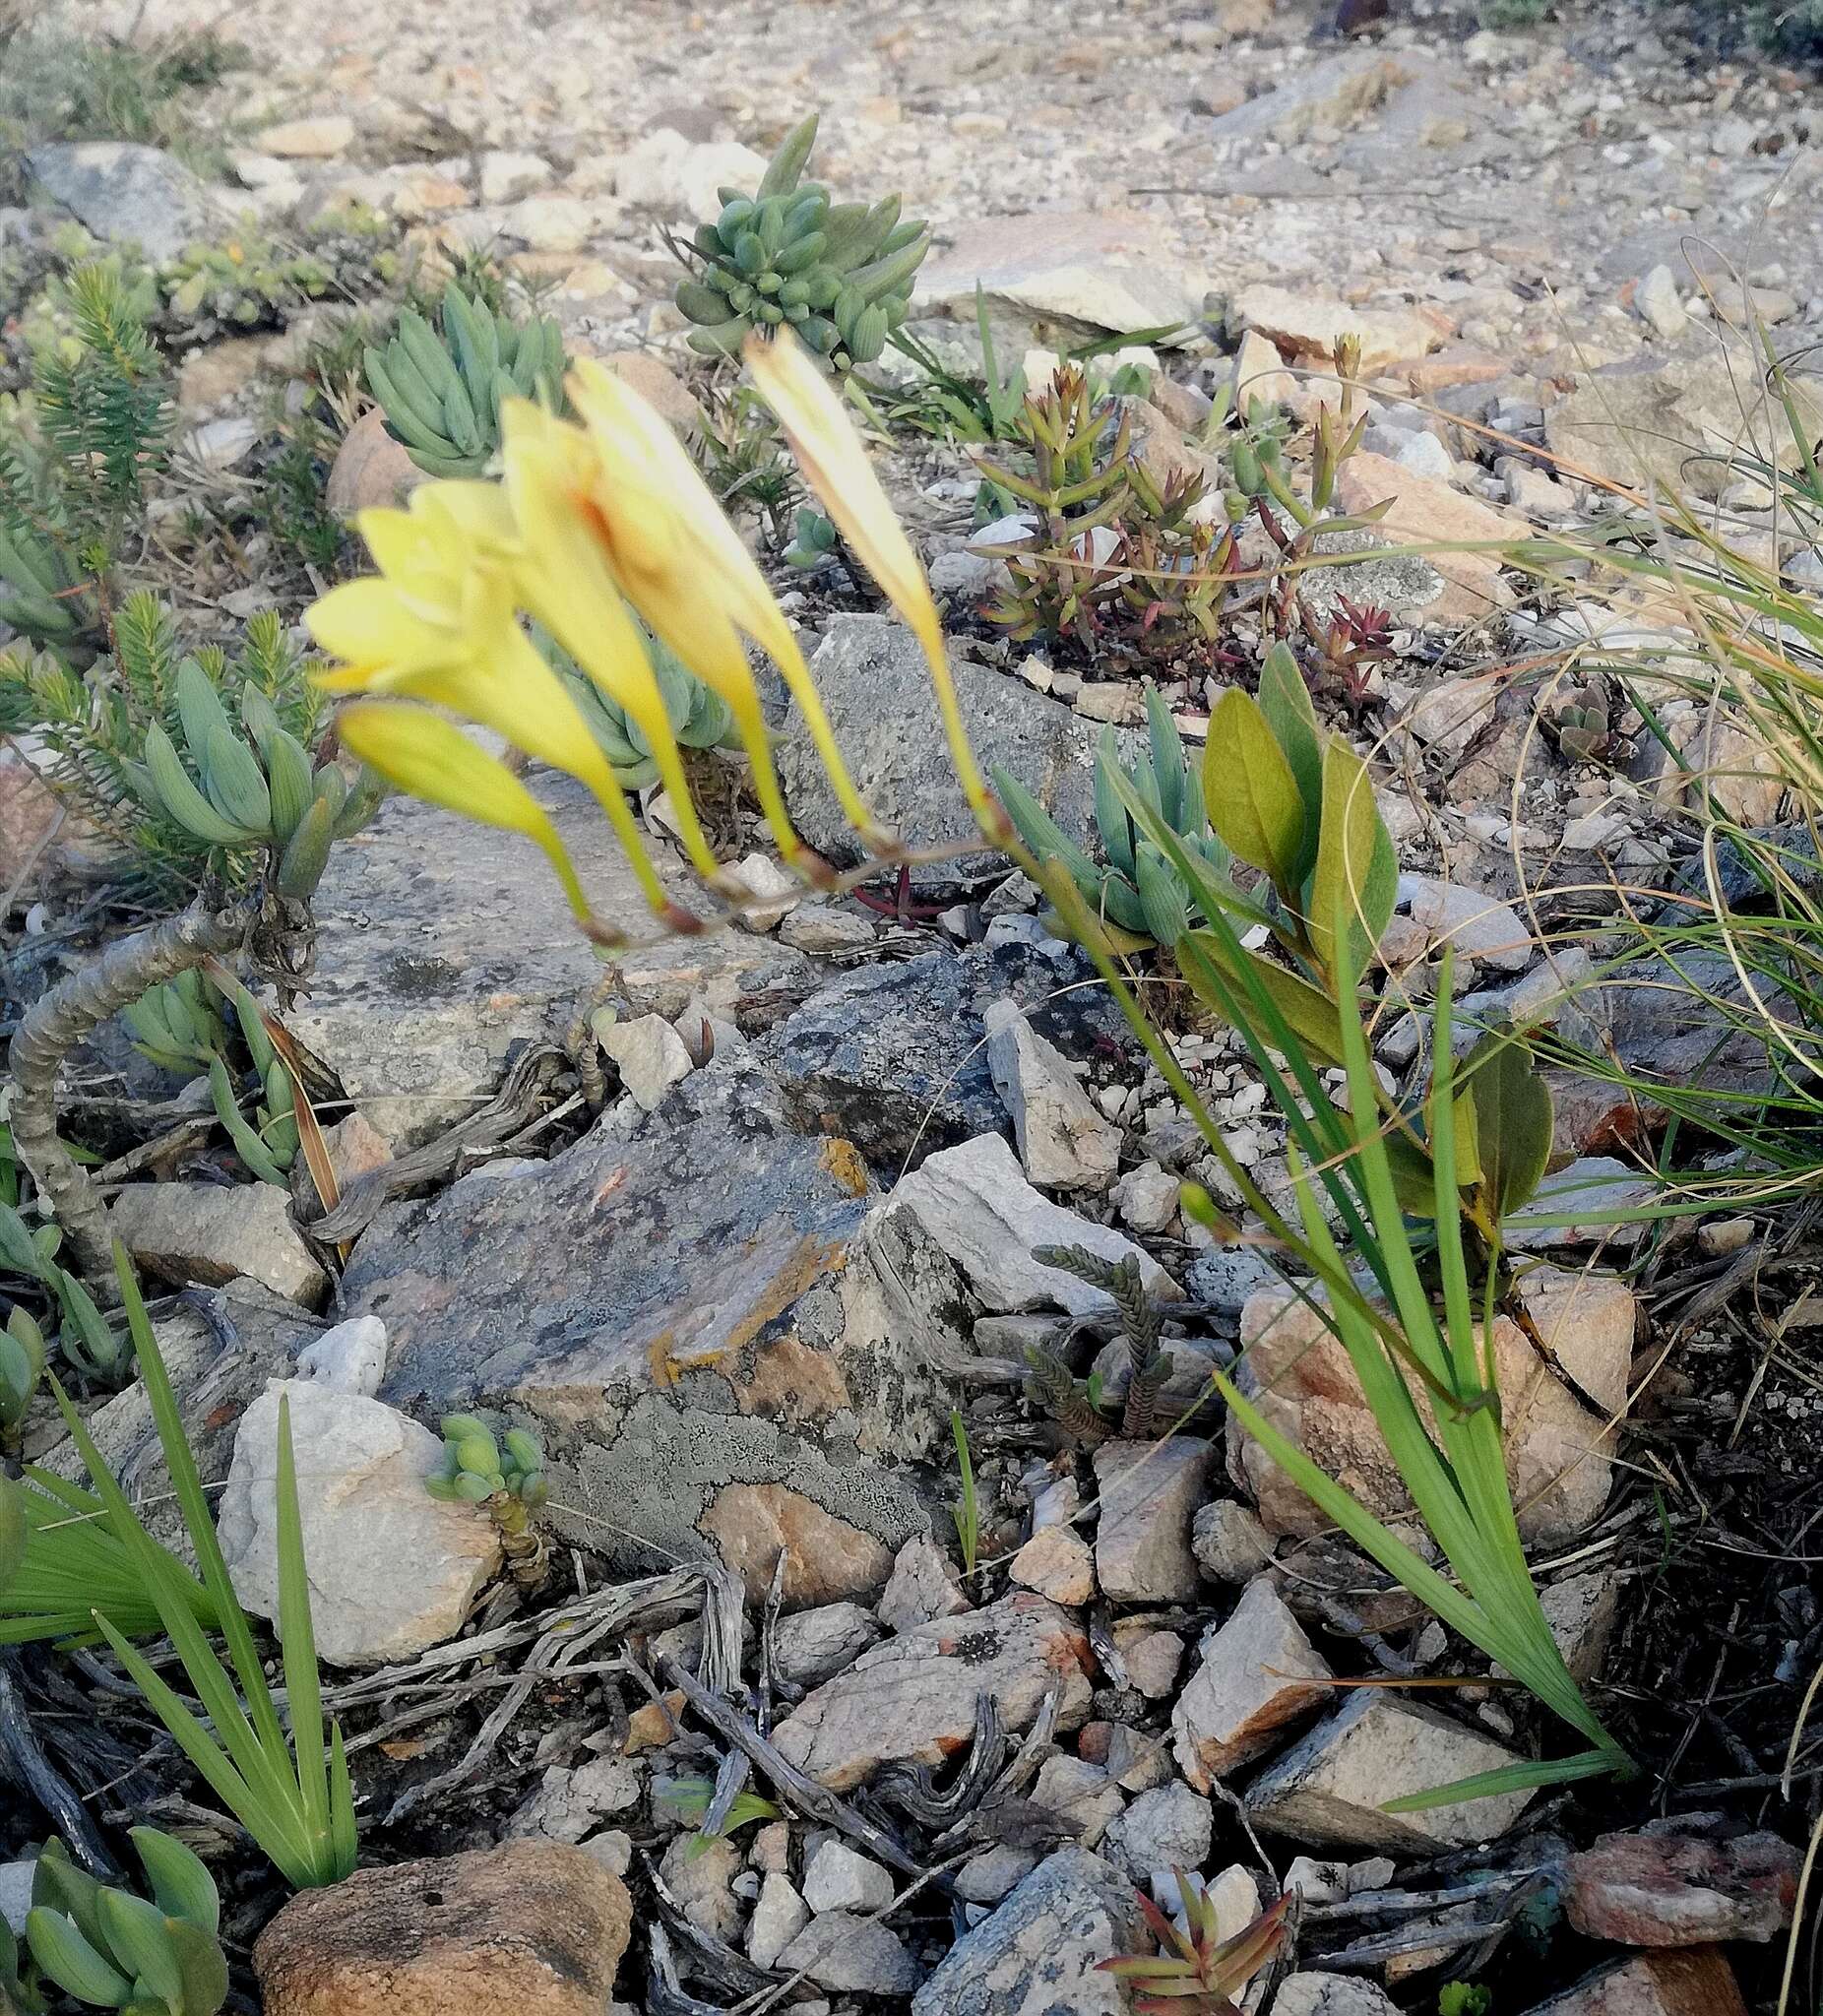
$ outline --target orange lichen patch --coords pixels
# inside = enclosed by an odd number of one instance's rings
[[[842,1136],[832,1136],[823,1141],[820,1151],[820,1160],[825,1170],[851,1195],[857,1198],[867,1195],[872,1186],[872,1180],[864,1160],[852,1142]]]

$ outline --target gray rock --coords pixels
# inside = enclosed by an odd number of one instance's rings
[[[972,841],[978,830],[955,776],[925,659],[904,625],[884,617],[846,614],[834,619],[811,663],[837,740],[868,809],[908,846],[924,850]],[[1069,838],[1092,847],[1095,726],[1024,683],[991,669],[958,662],[952,667],[963,718],[983,775],[999,764],[1034,791]],[[791,816],[803,838],[823,855],[845,866],[861,859],[861,848],[834,793],[795,707],[787,716],[777,761]],[[977,845],[952,859],[912,865],[912,884],[921,895],[956,892],[1005,872],[1005,856]]]
[[[844,1994],[904,1996],[913,1991],[923,1973],[897,1933],[881,1922],[838,1910],[816,1918],[781,1952],[775,1965],[782,1974],[802,1973],[819,1986]]]
[[[1248,1812],[1261,1829],[1320,1848],[1380,1850],[1390,1854],[1421,1853],[1492,1840],[1513,1826],[1535,1795],[1527,1790],[1396,1814],[1383,1810],[1387,1801],[1516,1763],[1515,1754],[1490,1738],[1433,1711],[1363,1689],[1261,1775],[1243,1796]]]
[[[1423,875],[1407,874],[1399,877],[1399,901],[1439,946],[1447,940],[1461,959],[1471,959],[1501,971],[1522,973],[1532,964],[1535,948],[1530,931],[1514,908],[1483,892]]]
[[[1155,1870],[1197,1869],[1209,1856],[1213,1837],[1213,1817],[1209,1799],[1185,1784],[1174,1784],[1142,1793],[1108,1828],[1102,1846],[1107,1858],[1127,1870],[1137,1884],[1146,1884]]]
[[[299,1354],[296,1366],[299,1377],[343,1392],[370,1396],[376,1395],[383,1380],[387,1354],[386,1325],[377,1317],[369,1315],[349,1319],[324,1332]]]
[[[1610,1157],[1586,1157],[1546,1176],[1532,1201],[1508,1220],[1503,1229],[1507,1245],[1513,1250],[1532,1251],[1560,1247],[1596,1246],[1625,1250],[1636,1243],[1646,1227],[1635,1223],[1602,1224],[1602,1216],[1631,1210],[1654,1201],[1658,1193],[1655,1182],[1630,1166]],[[1568,1218],[1569,1224],[1543,1224],[1543,1220]]]
[[[1399,2016],[1395,2005],[1377,1984],[1360,1977],[1302,1970],[1282,1982],[1274,2001],[1274,2016]]]
[[[35,1858],[0,1862],[0,1915],[16,1935],[23,1935],[27,1917],[31,1907],[36,1868]]]
[[[803,1900],[784,1872],[767,1871],[746,1929],[746,1955],[757,1966],[771,1969],[806,1924],[810,1914]]]
[[[1390,55],[1370,49],[1350,49],[1296,66],[1286,82],[1215,119],[1203,135],[1215,143],[1233,144],[1275,140],[1287,145],[1308,138],[1313,127],[1340,128],[1381,104],[1391,91],[1406,84],[1416,72]]]
[[[911,1230],[950,1259],[985,1311],[1000,1314],[1056,1306],[1074,1314],[1108,1311],[1113,1306],[1107,1293],[1032,1257],[1034,1247],[1051,1244],[1078,1245],[1111,1261],[1131,1255],[1139,1259],[1143,1280],[1151,1293],[1173,1300],[1180,1292],[1160,1265],[1121,1232],[1092,1223],[1041,1197],[1025,1179],[1010,1145],[995,1133],[935,1154],[897,1185],[875,1215],[879,1224]]]
[[[935,1765],[954,1754],[974,1728],[976,1695],[984,1690],[995,1695],[1006,1727],[1017,1731],[1030,1723],[1050,1687],[1061,1686],[1059,1728],[1078,1727],[1089,1705],[1091,1687],[1081,1663],[1083,1642],[1068,1615],[1036,1596],[1016,1594],[963,1618],[937,1620],[886,1641],[805,1698],[777,1729],[773,1739],[786,1759],[838,1793],[861,1784],[884,1762],[900,1760]]]
[[[891,1631],[899,1632],[970,1609],[970,1602],[960,1586],[960,1569],[927,1535],[915,1535],[898,1550],[892,1574],[878,1606],[879,1620]]]
[[[1205,1496],[1212,1463],[1212,1446],[1199,1436],[1170,1436],[1158,1443],[1107,1441],[1095,1450],[1094,1465],[1101,1506],[1096,1541],[1096,1572],[1103,1594],[1117,1603],[1191,1600],[1199,1592],[1197,1564],[1189,1544],[1191,1518]]]
[[[1250,1246],[1233,1246],[1201,1253],[1189,1265],[1186,1276],[1188,1291],[1192,1298],[1207,1303],[1217,1314],[1236,1317],[1249,1298],[1258,1291],[1279,1284],[1283,1277],[1262,1252]]]
[[[1661,262],[1640,280],[1634,293],[1634,308],[1666,342],[1677,341],[1689,327],[1689,317],[1680,296],[1675,276],[1669,265]]]
[[[800,903],[781,921],[778,934],[785,943],[808,954],[823,955],[856,951],[873,945],[877,935],[874,923],[858,910],[845,910],[832,904]]]
[[[693,1924],[726,1942],[736,1937],[745,1914],[732,1885],[741,1868],[741,1852],[734,1843],[724,1838],[710,1839],[706,1844],[698,1837],[687,1833],[677,1836],[667,1847],[660,1863],[660,1873]]]
[[[1056,1814],[1072,1836],[1085,1848],[1095,1848],[1123,1808],[1122,1793],[1106,1769],[1082,1758],[1063,1753],[1045,1759],[1035,1783],[1031,1798],[1035,1804]]]
[[[276,1382],[249,1407],[241,1421],[218,1518],[221,1546],[238,1595],[245,1606],[270,1619],[278,1615],[277,1466],[280,1402],[287,1402],[299,1488],[302,1537],[311,1571],[312,1620],[318,1653],[331,1666],[361,1666],[408,1660],[456,1634],[476,1596],[500,1564],[500,1545],[488,1516],[474,1507],[436,1500],[423,1488],[442,1447],[428,1430],[378,1401],[310,1381]]]
[[[1204,1641],[1199,1668],[1180,1695],[1172,1716],[1177,1761],[1187,1781],[1200,1792],[1272,1749],[1286,1726],[1329,1698],[1332,1671],[1279,1595],[1269,1575],[1250,1581],[1230,1616]]]
[[[1215,1581],[1235,1584],[1247,1582],[1272,1563],[1275,1543],[1253,1510],[1235,1499],[1220,1499],[1201,1506],[1192,1519],[1191,1548],[1203,1573]]]
[[[988,1008],[985,1019],[989,1070],[1012,1122],[1020,1157],[1030,1180],[1048,1189],[1103,1191],[1110,1185],[1119,1166],[1122,1131],[1098,1109],[1060,1052],[1037,1034],[1015,1002],[999,1000]],[[1174,1209],[1175,1183],[1170,1192]]]
[[[886,1911],[894,1899],[895,1887],[891,1873],[879,1863],[859,1854],[838,1839],[826,1839],[811,1858],[805,1870],[802,1895],[807,1908],[816,1915],[841,1911],[871,1913]]]
[[[988,1905],[1000,1903],[1036,1866],[1038,1858],[1036,1851],[997,1844],[974,1857],[958,1871],[956,1877],[957,1894],[968,1902]]]
[[[315,902],[318,965],[310,992],[286,1020],[294,1035],[335,1076],[380,1133],[397,1146],[415,1145],[466,1115],[496,1090],[510,1053],[525,1042],[557,1039],[601,977],[600,956],[579,931],[548,866],[531,844],[412,799],[394,798],[368,829],[336,847]],[[653,939],[616,960],[630,1012],[678,1016],[692,1001],[736,1023],[748,995],[803,980],[809,970],[800,956],[767,936],[728,931],[660,939],[644,928],[648,913],[598,805],[575,780],[534,772],[531,787],[555,823],[597,911]],[[652,850],[673,899],[706,915],[713,907],[656,838]]]
[[[1004,1127],[1007,1120],[983,1045],[986,1013],[996,1001],[1013,1000],[1023,1009],[1037,1034],[1072,1061],[1127,1049],[1131,1039],[1102,988],[1072,985],[1091,971],[1082,957],[1054,940],[1044,945],[969,946],[956,955],[939,950],[900,964],[863,966],[848,973],[805,1001],[764,1042],[785,1083],[789,1110],[808,1131],[835,1131],[853,1141],[875,1167],[894,1176],[933,1151]]]
[[[1400,623],[1424,621],[1425,612],[1445,598],[1444,576],[1420,554],[1390,552],[1383,549],[1396,541],[1371,529],[1317,534],[1311,549],[1320,554],[1361,553],[1359,562],[1307,569],[1297,578],[1298,600],[1324,625],[1341,611],[1344,597],[1357,607],[1384,607]]]
[[[774,1638],[776,1667],[782,1678],[801,1687],[815,1684],[846,1669],[884,1635],[873,1611],[853,1603],[837,1603],[781,1616]]]
[[[45,144],[30,150],[24,158],[28,172],[38,189],[72,213],[93,234],[110,243],[137,244],[150,262],[159,265],[174,260],[192,241],[213,236],[220,223],[208,187],[171,156],[155,148],[111,140]]]
[[[714,1552],[765,1584],[782,1544],[790,1548],[789,1600],[813,1605],[881,1586],[894,1549],[928,1521],[911,1482],[859,1453],[917,1456],[945,1426],[949,1400],[904,1329],[862,1305],[849,1251],[868,1207],[866,1170],[845,1143],[791,1133],[771,1077],[737,1044],[690,1076],[628,1143],[599,1128],[557,1157],[509,1176],[464,1178],[427,1205],[388,1206],[359,1244],[344,1287],[350,1309],[384,1316],[392,1339],[386,1398],[427,1414],[479,1405],[527,1418],[543,1439],[556,1505],[577,1509],[579,1536],[631,1568]]]
[[[515,1813],[509,1831],[517,1835],[535,1835],[560,1842],[583,1843],[610,1818],[639,1804],[642,1788],[639,1769],[625,1757],[602,1756],[576,1767],[552,1766],[544,1771],[539,1785]]]
[[[1126,2001],[1115,1977],[1097,1971],[1101,1961],[1137,1949],[1141,1925],[1133,1889],[1107,1862],[1078,1847],[1053,1853],[1015,1888],[1000,1908],[957,1943],[913,1998],[912,2016],[1122,2016]]]
[[[943,250],[925,261],[916,278],[914,298],[919,309],[939,308],[972,323],[977,284],[985,293],[996,328],[1041,343],[1056,335],[1086,330],[1127,333],[1194,323],[1202,313],[1202,295],[1163,241],[1154,220],[1136,212],[1102,209],[1092,212],[1053,210],[1020,216],[981,218],[955,230]]]
[[[257,1182],[235,1185],[194,1182],[133,1183],[118,1191],[109,1209],[109,1226],[143,1269],[177,1285],[219,1286],[242,1277],[309,1308],[320,1304],[329,1279],[291,1223],[286,1192],[273,1184]]]
[[[647,1113],[660,1105],[670,1088],[691,1074],[692,1060],[675,1029],[661,1015],[652,1014],[610,1024],[597,1032],[601,1047],[615,1065],[623,1088]]]

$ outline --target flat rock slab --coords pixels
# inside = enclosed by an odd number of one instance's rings
[[[601,957],[581,933],[544,859],[527,840],[474,825],[420,801],[394,797],[367,830],[337,846],[317,897],[317,969],[311,992],[286,1019],[290,1031],[334,1075],[366,1117],[396,1146],[414,1145],[465,1116],[496,1090],[511,1049],[526,1041],[558,1037],[602,975]],[[659,940],[621,956],[616,965],[635,1011],[678,1015],[695,999],[734,1021],[746,996],[791,981],[808,984],[805,959],[768,937],[722,931]],[[575,780],[534,773],[532,788],[552,816],[596,911],[640,940],[658,931],[599,807]],[[656,839],[652,850],[675,899],[705,916],[712,911],[698,886]]]
[[[810,664],[835,735],[864,803],[906,845],[923,850],[962,845],[962,851],[948,860],[912,863],[911,882],[921,894],[954,893],[1008,870],[1007,857],[979,844],[978,829],[956,776],[922,649],[903,625],[887,617],[846,614],[833,620]],[[996,670],[959,661],[952,667],[959,705],[982,774],[1001,765],[1033,791],[1068,837],[1089,848],[1094,827],[1094,761],[1100,726],[1021,681]],[[861,859],[862,850],[818,759],[798,709],[790,709],[777,758],[791,816],[805,840],[830,859],[846,865]]]
[[[117,1193],[108,1213],[110,1228],[144,1270],[179,1286],[220,1286],[237,1279],[247,1279],[307,1308],[319,1305],[328,1288],[328,1277],[290,1221],[288,1192],[266,1182],[232,1185],[196,1182],[129,1183]]]
[[[160,264],[175,260],[189,243],[216,235],[227,210],[218,211],[208,186],[171,156],[156,148],[110,140],[45,144],[28,151],[24,160],[34,187],[72,213],[96,237],[113,244],[136,244],[150,261]]]
[[[1066,1848],[1048,1857],[1028,1874],[993,1913],[959,1940],[912,1999],[912,2016],[1124,2016],[1126,2001],[1116,1978],[1097,1971],[1100,1961],[1140,1949],[1141,1927],[1133,1886],[1104,1859],[1081,1848]]]
[[[1179,1696],[1172,1714],[1176,1762],[1191,1787],[1206,1793],[1214,1781],[1270,1751],[1289,1724],[1331,1697],[1333,1672],[1277,1592],[1270,1576],[1262,1574],[1248,1584],[1230,1616],[1203,1643],[1199,1668]]]
[[[1214,1454],[1209,1443],[1201,1437],[1185,1435],[1145,1442],[1110,1440],[1094,1451],[1094,1466],[1100,1506],[1095,1548],[1096,1573],[1103,1594],[1115,1602],[1187,1601],[1199,1593],[1199,1569],[1190,1542],[1191,1521],[1206,1497]]]
[[[1791,1924],[1800,1867],[1796,1850],[1766,1830],[1729,1837],[1700,1833],[1702,1814],[1653,1822],[1638,1831],[1606,1834],[1570,1859],[1564,1898],[1570,1924],[1587,1936],[1639,1947],[1690,1947],[1736,1939],[1766,1944]]]
[[[1109,210],[1092,213],[1061,211],[978,220],[958,229],[943,252],[925,261],[913,288],[918,309],[941,308],[972,319],[977,283],[994,305],[1016,311],[1040,342],[1048,331],[1106,330],[1122,333],[1194,323],[1202,313],[1202,297],[1161,238],[1154,220],[1134,213]]]
[[[787,1104],[800,1126],[845,1135],[888,1180],[935,1151],[1003,1127],[1007,1118],[984,1044],[986,1015],[996,1002],[1011,1001],[1024,1010],[1035,1032],[1072,1060],[1122,1058],[1132,1040],[1103,988],[1076,985],[1092,971],[1080,954],[1056,940],[1040,946],[1016,943],[929,952],[905,963],[863,966],[829,982],[793,1011],[764,1042],[786,1088]]]
[[[884,1582],[895,1548],[927,1521],[905,1476],[861,1454],[915,1455],[946,1418],[949,1402],[901,1330],[854,1321],[842,1302],[849,1248],[872,1200],[866,1169],[849,1143],[791,1132],[775,1083],[737,1040],[682,1084],[629,1141],[601,1127],[553,1160],[473,1173],[426,1204],[388,1206],[358,1245],[345,1285],[349,1311],[383,1316],[392,1344],[382,1397],[427,1418],[451,1408],[501,1407],[541,1434],[557,1505],[576,1508],[579,1538],[641,1567],[713,1550],[764,1583],[782,1544],[791,1547],[793,1601],[828,1602]]]
[[[899,1761],[938,1766],[967,1744],[974,1728],[977,1693],[992,1694],[1010,1731],[1028,1727],[1052,1685],[1062,1688],[1059,1728],[1076,1727],[1089,1708],[1088,1644],[1067,1614],[1039,1597],[1021,1593],[977,1611],[917,1626],[865,1653],[851,1668],[815,1690],[778,1727],[774,1740],[786,1759],[838,1793],[859,1786],[882,1764]]]
[[[1382,1811],[1384,1802],[1519,1762],[1515,1754],[1491,1738],[1432,1711],[1367,1690],[1355,1693],[1338,1714],[1320,1725],[1252,1784],[1244,1796],[1247,1811],[1260,1828],[1317,1848],[1417,1853],[1492,1840],[1514,1825],[1535,1795],[1525,1790],[1399,1814]]]

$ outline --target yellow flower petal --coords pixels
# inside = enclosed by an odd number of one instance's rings
[[[332,656],[351,663],[414,665],[446,658],[456,643],[453,629],[429,626],[393,584],[380,577],[348,582],[331,590],[305,612],[306,625],[318,646]]]
[[[759,569],[666,420],[626,383],[596,360],[581,359],[566,385],[573,405],[584,421],[600,470],[595,496],[613,573],[639,613],[683,663],[732,708],[754,766],[756,788],[782,850],[800,860],[803,852],[790,827],[766,742],[757,691],[737,628],[773,657],[797,703],[845,812],[864,835],[880,837],[849,777],[802,655]]]
[[[597,937],[602,937],[570,857],[549,818],[523,784],[452,723],[421,708],[368,702],[349,705],[336,719],[342,744],[399,788],[483,824],[526,835],[545,852],[577,916]]]
[[[997,846],[1011,836],[1007,820],[987,791],[968,740],[947,661],[941,626],[924,573],[889,502],[840,398],[793,334],[784,328],[772,342],[751,335],[742,351],[762,397],[780,419],[805,476],[849,544],[866,566],[924,649],[958,778],[984,834]]]

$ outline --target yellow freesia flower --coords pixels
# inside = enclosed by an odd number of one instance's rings
[[[940,621],[923,571],[886,496],[839,395],[793,334],[784,327],[770,342],[754,334],[746,343],[743,354],[761,395],[781,421],[803,472],[844,538],[863,562],[924,650],[959,781],[985,836],[998,845],[1009,837],[1008,824],[981,778],[964,727],[944,647]]]
[[[587,435],[533,402],[513,399],[502,404],[504,494],[516,530],[511,559],[512,588],[519,604],[554,637],[585,673],[628,715],[643,733],[670,801],[684,849],[707,883],[739,900],[749,893],[717,862],[699,824],[672,725],[643,644],[601,547],[597,463]]]
[[[752,761],[757,794],[785,857],[801,862],[802,853],[779,789],[759,701],[740,633],[770,654],[792,693],[843,810],[871,846],[889,844],[855,790],[795,638],[755,563],[666,420],[626,383],[596,360],[580,359],[566,384],[570,400],[585,424],[600,472],[594,495],[609,565],[629,600],[684,664],[728,704]]]
[[[419,486],[407,510],[368,510],[356,524],[382,573],[333,589],[305,613],[313,637],[343,667],[319,674],[319,683],[332,692],[389,694],[430,702],[493,730],[526,754],[584,782],[609,816],[651,908],[674,927],[684,915],[661,885],[621,787],[573,701],[517,621],[515,578],[507,563],[518,537],[508,503],[496,484],[444,481]]]

